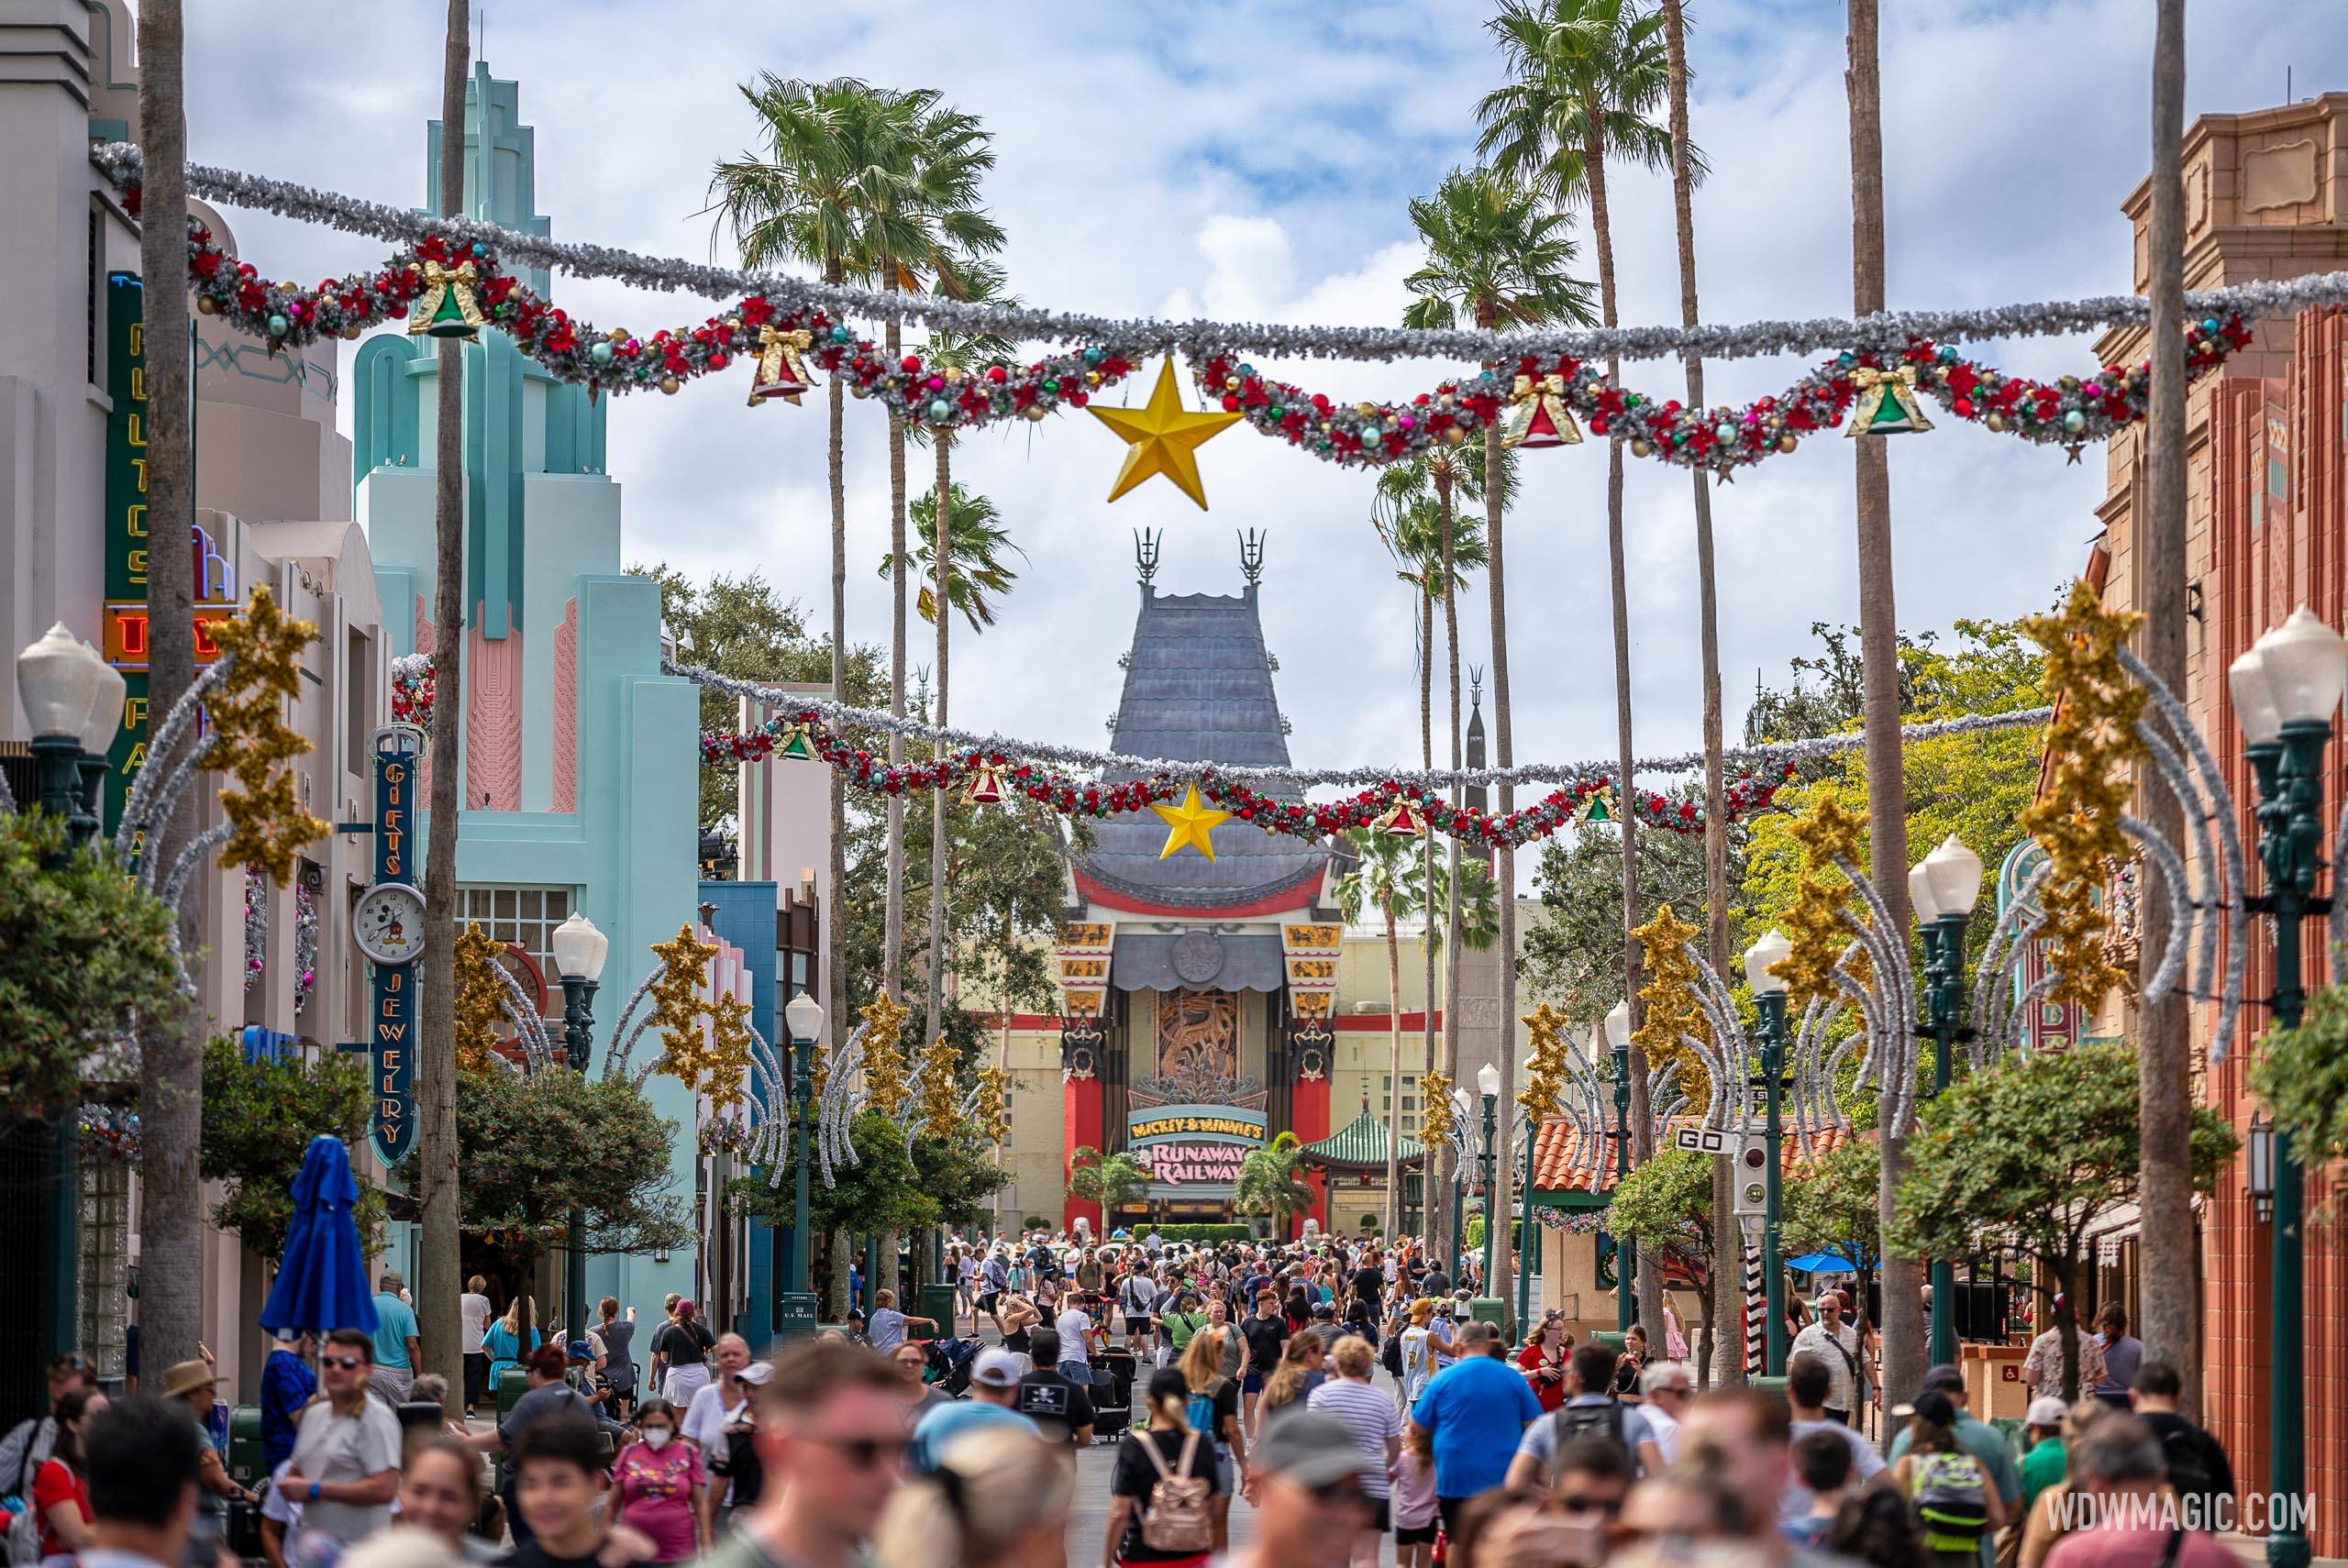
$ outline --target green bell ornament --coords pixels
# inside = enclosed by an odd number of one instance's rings
[[[1850,380],[1859,395],[1845,435],[1851,437],[1919,432],[1932,429],[1913,392],[1917,379],[1914,365],[1904,362],[1892,371],[1862,365],[1850,372]]]
[[[475,292],[482,279],[474,263],[471,259],[450,268],[434,260],[411,263],[411,271],[420,272],[425,284],[412,306],[407,330],[409,335],[474,340],[485,320],[479,308]]]

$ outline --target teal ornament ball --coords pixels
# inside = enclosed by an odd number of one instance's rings
[[[1102,349],[1097,347],[1091,347],[1085,349],[1082,356],[1084,362],[1089,366],[1097,366],[1105,356]]]
[[[593,344],[590,350],[590,357],[593,362],[599,365],[608,364],[612,360],[614,354],[613,346],[607,341],[599,340]]]
[[[2068,433],[2077,434],[2084,430],[2087,421],[2086,416],[2083,412],[2074,409],[2064,414],[2062,422],[2064,429]]]
[[[1733,422],[1725,420],[1715,425],[1713,433],[1717,440],[1722,444],[1734,444],[1738,437],[1738,429]]]
[[[2203,319],[2200,325],[2204,333],[2210,336],[2214,336],[2220,331],[2221,324],[2216,317],[2209,317]]]
[[[266,320],[266,329],[271,337],[282,337],[287,334],[290,325],[287,317],[279,314],[272,314]]]
[[[852,334],[845,325],[836,325],[830,329],[829,336],[832,341],[836,344],[846,344],[851,341]]]
[[[952,403],[943,398],[933,400],[928,406],[929,420],[934,424],[944,424],[950,418],[953,409]]]

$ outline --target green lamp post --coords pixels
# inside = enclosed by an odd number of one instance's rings
[[[818,1306],[812,1288],[812,1254],[810,1174],[813,1158],[814,1050],[825,1021],[824,1009],[803,989],[793,996],[782,1010],[793,1053],[792,1095],[796,1121],[794,1196],[789,1288],[780,1298],[778,1319],[779,1334],[786,1341],[813,1334],[818,1317]]]
[[[1487,1062],[1478,1072],[1478,1087],[1481,1101],[1483,1139],[1479,1157],[1484,1196],[1486,1231],[1479,1281],[1483,1292],[1488,1295],[1493,1275],[1497,1240],[1507,1220],[1496,1209],[1497,1139],[1497,1109],[1501,1077],[1496,1064]]]
[[[2304,1005],[2301,935],[2304,918],[2329,910],[2331,900],[2312,896],[2322,864],[2322,759],[2348,675],[2340,635],[2302,606],[2280,626],[2271,629],[2229,668],[2229,683],[2259,793],[2256,815],[2265,892],[2245,903],[2275,922],[2274,988],[2269,1001],[2279,1032],[2286,1036],[2299,1025]],[[2265,1156],[2272,1196],[2269,1331],[2269,1491],[2278,1497],[2298,1499],[2305,1489],[2304,1266],[2304,1174],[2287,1132],[2276,1127]],[[2266,1533],[2265,1557],[2272,1568],[2307,1568],[2311,1544],[2284,1508]]]
[[[1515,1320],[1519,1333],[1529,1332],[1530,1283],[1535,1264],[1533,1201],[1531,1198],[1538,1126],[1529,1113],[1523,1121],[1524,1132],[1518,1192],[1519,1215],[1517,1242],[1519,1259],[1515,1280],[1516,1303]]]
[[[1928,1017],[1919,1032],[1935,1043],[1933,1093],[1936,1098],[1952,1083],[1954,1046],[1971,1036],[1960,1024],[1966,928],[1978,898],[1983,874],[1981,858],[1953,834],[1909,872],[1911,904],[1922,934],[1925,956],[1924,988]],[[1959,1356],[1959,1342],[1954,1310],[1955,1284],[1953,1261],[1943,1257],[1931,1264],[1932,1306],[1928,1355],[1933,1364],[1954,1364]]]
[[[551,953],[564,993],[563,1036],[567,1065],[583,1077],[589,1070],[593,1034],[592,1004],[609,950],[609,938],[576,910],[550,935]],[[583,1335],[590,1323],[585,1282],[586,1253],[582,1209],[573,1205],[568,1218],[565,1288],[567,1312],[576,1319],[579,1335]]]
[[[1631,1015],[1627,1001],[1618,1003],[1605,1017],[1604,1027],[1610,1047],[1614,1105],[1617,1112],[1616,1144],[1617,1187],[1629,1174],[1631,1144],[1630,1116],[1631,1092],[1629,1054]],[[1635,1248],[1625,1237],[1615,1235],[1617,1282],[1617,1332],[1626,1332],[1635,1316],[1634,1299],[1636,1263]]]
[[[1771,1377],[1784,1375],[1787,1352],[1783,1294],[1783,1274],[1779,1259],[1779,1228],[1781,1213],[1781,1112],[1784,1078],[1786,982],[1774,969],[1790,953],[1790,943],[1774,929],[1765,933],[1746,953],[1744,962],[1758,1016],[1759,1075],[1765,1096],[1765,1216],[1762,1262],[1767,1318],[1765,1371]]]

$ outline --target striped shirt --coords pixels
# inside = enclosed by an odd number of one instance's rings
[[[1375,1500],[1390,1496],[1387,1442],[1401,1436],[1401,1421],[1391,1394],[1366,1383],[1339,1378],[1320,1385],[1307,1398],[1308,1408],[1333,1416],[1345,1425],[1365,1457],[1359,1478],[1363,1494]]]

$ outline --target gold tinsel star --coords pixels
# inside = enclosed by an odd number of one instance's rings
[[[729,992],[719,996],[709,1010],[711,1023],[705,1077],[698,1088],[720,1109],[742,1103],[745,1078],[750,1063],[751,1033],[747,1022],[752,1010],[747,1002]]]
[[[1531,1046],[1524,1084],[1516,1100],[1535,1124],[1556,1111],[1566,1077],[1569,1049],[1564,1043],[1565,1016],[1545,1000],[1521,1020],[1527,1027]]]
[[[221,789],[218,798],[232,830],[220,853],[220,865],[258,869],[282,887],[292,879],[296,850],[327,834],[329,825],[301,808],[292,771],[283,765],[312,751],[311,744],[285,722],[286,707],[301,691],[300,653],[317,636],[315,624],[284,616],[267,584],[257,586],[242,616],[213,625],[213,636],[230,663],[222,685],[205,705],[215,735],[204,763],[208,770],[229,774],[236,783]]]
[[[502,996],[494,967],[503,948],[476,922],[470,922],[455,942],[453,972],[455,977],[454,1041],[457,1062],[460,1071],[479,1071],[491,1066]]]
[[[908,1099],[901,1036],[909,1010],[884,989],[858,1011],[868,1027],[864,1043],[863,1070],[868,1105],[883,1114],[894,1114]]]
[[[649,1021],[667,1045],[660,1069],[697,1088],[706,1073],[709,1050],[699,1023],[709,1006],[700,999],[705,966],[719,951],[717,944],[696,939],[690,925],[681,925],[677,937],[668,942],[652,944],[651,951],[662,962],[663,970],[648,989],[654,1004]]]
[[[1153,803],[1151,809],[1168,824],[1169,831],[1160,859],[1169,857],[1185,846],[1194,847],[1211,862],[1215,858],[1211,839],[1212,829],[1233,815],[1231,812],[1203,807],[1196,785],[1189,785],[1183,801],[1178,805]]]
[[[1195,458],[1195,448],[1243,416],[1237,413],[1194,414],[1183,408],[1170,359],[1164,361],[1147,403],[1139,410],[1091,406],[1089,411],[1130,445],[1108,498],[1113,502],[1156,474],[1167,477],[1204,511],[1207,503]]]
[[[1646,924],[1633,933],[1640,944],[1648,981],[1639,992],[1644,1005],[1641,1025],[1634,1036],[1652,1071],[1673,1062],[1681,1063],[1679,1083],[1700,1110],[1709,1100],[1699,1103],[1694,1093],[1700,1066],[1682,1036],[1709,1039],[1708,1028],[1696,990],[1700,977],[1686,949],[1698,929],[1678,918],[1671,905],[1666,902]]]

